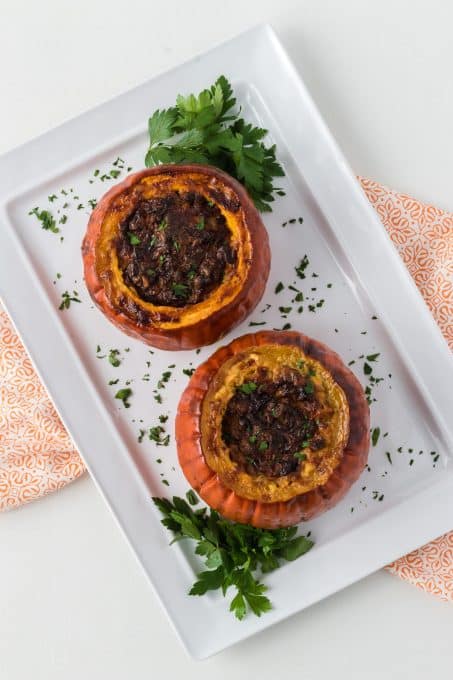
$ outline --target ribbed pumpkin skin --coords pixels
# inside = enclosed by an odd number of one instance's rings
[[[230,520],[268,529],[289,526],[314,518],[337,504],[345,495],[361,474],[367,462],[370,442],[370,424],[369,407],[361,385],[355,376],[344,364],[339,355],[322,343],[301,333],[290,331],[264,331],[254,334],[244,335],[216,351],[208,360],[198,367],[181,397],[176,418],[175,429],[179,462],[188,482],[208,505]],[[349,437],[342,459],[325,484],[285,502],[265,503],[242,498],[223,484],[215,473],[206,464],[201,445],[201,412],[203,400],[211,381],[222,364],[233,355],[250,347],[263,344],[288,344],[297,346],[306,354],[317,360],[325,366],[346,394],[350,411],[350,430]]]
[[[132,174],[110,189],[101,199],[91,215],[82,246],[85,282],[90,295],[97,306],[112,323],[127,334],[152,346],[165,350],[188,350],[211,344],[216,341],[245,319],[254,309],[263,295],[269,273],[271,257],[267,232],[259,214],[244,187],[232,177],[220,170],[211,166],[195,165],[161,165]],[[106,292],[96,264],[96,250],[104,219],[112,209],[112,204],[119,198],[130,190],[144,178],[156,175],[177,176],[192,173],[205,174],[207,179],[214,178],[234,193],[237,197],[245,217],[245,224],[250,236],[252,247],[252,255],[246,280],[231,302],[213,311],[206,317],[195,321],[188,325],[172,328],[161,328],[158,321],[147,324],[124,313],[121,308],[113,304]]]

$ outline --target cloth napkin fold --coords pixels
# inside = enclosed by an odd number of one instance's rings
[[[85,467],[57,414],[47,393],[31,364],[30,360],[6,313],[0,306],[0,510],[12,509],[57,490],[84,474]],[[449,345],[453,350],[453,215],[401,193],[393,191],[374,181],[361,178],[361,183],[366,195],[374,207],[415,281]],[[453,531],[387,566],[387,570],[421,588],[446,600],[453,601]]]

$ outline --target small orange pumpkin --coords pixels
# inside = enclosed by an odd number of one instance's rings
[[[195,371],[180,400],[176,420],[176,437],[179,461],[187,480],[209,506],[231,520],[265,528],[289,526],[314,517],[334,506],[346,493],[362,472],[367,462],[369,447],[369,407],[360,383],[335,352],[322,343],[297,332],[264,331],[239,337],[218,350]],[[235,423],[251,422],[242,417],[251,398],[240,393],[255,393],[259,410],[265,411],[266,395],[261,402],[261,388],[269,389],[273,382],[281,384],[282,375],[291,391],[291,384],[299,385],[297,407],[304,405],[312,415],[312,421],[306,420],[304,427],[312,427],[317,433],[311,440],[304,442],[302,452],[294,451],[299,460],[296,464],[286,452],[286,464],[291,467],[288,473],[263,472],[260,468],[260,449],[264,448],[268,463],[282,467],[277,457],[254,434],[248,438],[254,442],[253,465],[258,465],[257,472],[241,459],[241,446],[234,448],[231,441],[226,441],[225,424],[233,402],[239,397],[241,418]],[[279,404],[274,399],[275,415],[278,420]],[[255,418],[265,418],[255,411]],[[249,428],[247,432],[259,432]]]
[[[269,272],[270,254],[267,232],[251,199],[242,185],[227,174],[211,166],[195,165],[162,165],[132,174],[105,194],[92,213],[82,247],[85,281],[92,299],[110,321],[126,333],[160,349],[171,350],[191,349],[214,342],[239,323],[252,311],[262,296]],[[215,246],[216,229],[223,230],[224,242],[215,251]],[[179,252],[179,234],[185,235],[184,253]],[[205,248],[211,248],[211,258],[207,266]],[[197,261],[197,267],[190,270],[190,257]],[[198,208],[205,212],[197,218]]]

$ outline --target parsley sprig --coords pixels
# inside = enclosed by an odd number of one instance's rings
[[[172,502],[164,498],[153,498],[154,502],[163,515],[162,524],[175,535],[172,542],[187,538],[197,541],[195,553],[203,558],[207,569],[199,573],[189,592],[190,595],[203,595],[209,590],[221,589],[224,596],[230,587],[235,588],[236,593],[230,604],[230,610],[239,620],[243,619],[249,610],[258,616],[270,610],[273,605],[265,594],[267,587],[256,578],[254,573],[259,570],[263,573],[271,572],[280,566],[280,560],[293,561],[310,550],[314,542],[302,535],[296,537],[297,527],[293,527],[271,530],[260,529],[247,525],[234,523],[222,518],[215,510],[203,508],[194,510],[191,506],[198,499],[192,490],[187,495],[189,503],[178,497],[173,497]]]
[[[273,178],[284,176],[284,171],[276,159],[276,146],[265,146],[263,140],[267,134],[267,130],[252,125],[239,116],[232,87],[222,74],[209,89],[204,90],[197,96],[193,94],[186,96],[178,95],[175,106],[161,110],[156,110],[149,119],[148,125],[150,145],[144,161],[147,167],[153,166],[163,163],[200,163],[213,165],[225,171],[240,181],[246,188],[258,209],[263,212],[272,210],[270,204],[274,199],[274,194],[285,195],[282,190],[274,186]]]

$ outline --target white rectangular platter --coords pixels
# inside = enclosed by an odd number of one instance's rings
[[[85,462],[135,552],[185,647],[193,657],[204,658],[273,624],[344,587],[453,527],[452,431],[452,399],[453,371],[449,350],[415,286],[272,29],[265,26],[253,30],[70,121],[0,158],[0,295]],[[188,597],[188,590],[200,566],[188,545],[169,546],[169,537],[152,502],[151,495],[183,495],[188,487],[178,467],[172,425],[178,398],[188,379],[182,370],[200,364],[217,346],[181,353],[154,351],[118,331],[93,307],[83,284],[80,246],[93,199],[98,199],[116,180],[109,173],[125,175],[128,167],[142,168],[147,147],[146,119],[155,109],[172,105],[178,93],[198,92],[224,73],[232,82],[245,116],[268,129],[286,173],[282,183],[287,197],[277,199],[273,212],[264,216],[272,247],[272,268],[265,296],[254,314],[222,341],[261,328],[282,328],[285,323],[327,343],[341,355],[364,384],[372,387],[371,424],[382,432],[370,455],[369,467],[341,504],[308,525],[317,544],[308,555],[265,577],[274,609],[260,618],[249,616],[240,623],[232,617],[222,596]],[[59,234],[44,231],[30,210],[37,206],[68,217]],[[156,425],[160,414],[168,415],[169,446],[159,446],[145,437],[139,442],[140,430]],[[287,285],[294,283],[305,293],[304,311],[298,313]],[[76,290],[82,302],[59,311],[62,292]],[[113,395],[129,381],[133,392],[128,410]],[[171,372],[159,405],[153,398],[157,383],[165,370]],[[306,254],[309,260],[305,280],[297,279],[294,268]],[[364,372],[364,356],[380,353],[372,364],[374,384]],[[115,369],[104,356],[113,348],[120,350],[121,365]],[[282,306],[294,307],[287,316],[278,309]],[[285,290],[275,294],[277,282],[285,283]],[[250,327],[249,322],[266,322],[258,328]]]

